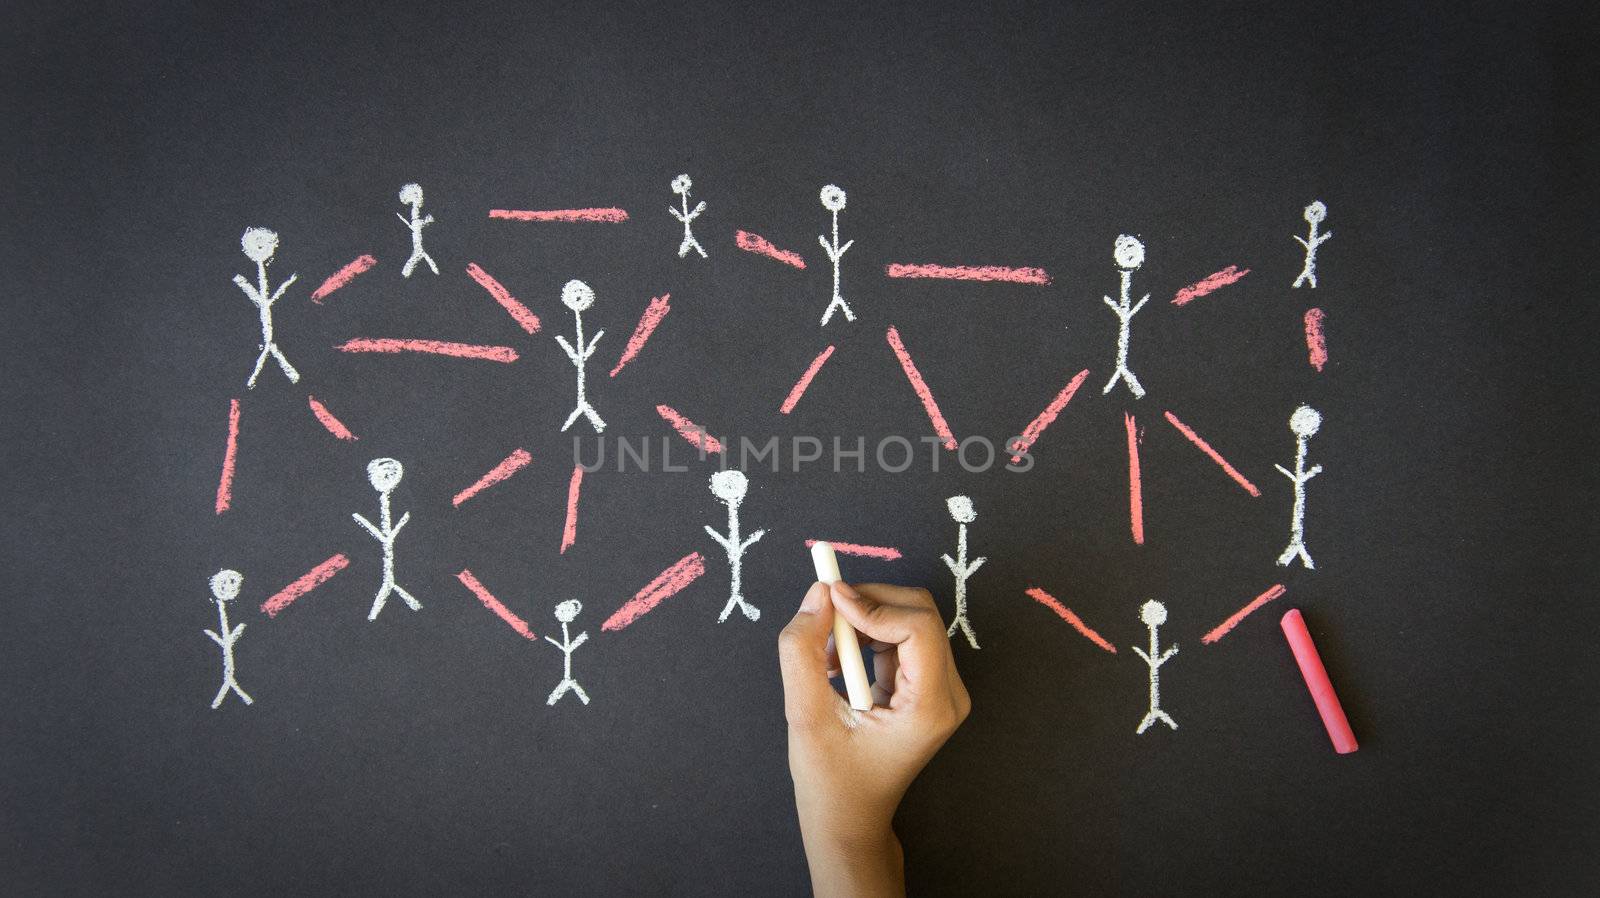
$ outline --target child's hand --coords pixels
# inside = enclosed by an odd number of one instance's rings
[[[970,698],[956,670],[942,618],[926,590],[874,584],[815,584],[809,590],[796,616],[781,633],[779,644],[789,735],[789,757],[803,837],[816,894],[903,894],[903,855],[891,828],[892,817],[908,785],[970,712]],[[854,712],[827,680],[838,664],[830,639],[834,613],[840,613],[860,632],[874,654],[873,710]]]

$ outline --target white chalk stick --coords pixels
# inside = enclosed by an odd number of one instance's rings
[[[873,706],[870,686],[855,629],[843,616],[836,613],[832,622],[836,648],[851,707],[856,710],[870,710]],[[842,578],[835,553],[831,544],[825,541],[816,541],[811,549],[817,580],[827,584],[841,582]]]

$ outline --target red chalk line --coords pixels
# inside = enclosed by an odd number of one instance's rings
[[[485,489],[508,478],[531,462],[531,454],[523,448],[518,448],[470,486],[457,493],[452,500],[453,506],[458,507],[466,501]]]
[[[339,439],[347,441],[354,441],[359,438],[345,425],[321,402],[313,396],[308,395],[308,402],[310,409],[316,418],[329,433]]]
[[[541,324],[540,319],[525,305],[518,300],[496,279],[475,262],[468,264],[466,270],[469,276],[488,292],[517,323],[524,330],[529,334],[535,334],[540,330]]]
[[[655,607],[662,601],[682,590],[705,572],[704,560],[698,552],[692,552],[665,570],[642,589],[603,623],[601,629],[610,632],[621,630]]]
[[[1328,360],[1328,356],[1324,330],[1325,313],[1319,308],[1311,308],[1305,313],[1304,324],[1309,364],[1319,372],[1323,370]]]
[[[507,220],[549,222],[608,222],[613,223],[624,222],[629,219],[628,213],[621,208],[607,207],[600,208],[565,209],[553,210],[516,210],[494,209],[489,211],[489,218]]]
[[[1212,274],[1201,280],[1178,291],[1172,301],[1173,304],[1181,307],[1196,299],[1236,282],[1250,273],[1249,269],[1240,270],[1235,266],[1231,265],[1226,268]]]
[[[310,591],[317,587],[348,566],[349,558],[340,552],[330,557],[297,579],[268,599],[260,606],[260,610],[270,617],[275,617],[279,612]]]
[[[992,282],[1004,282],[1037,285],[1047,285],[1052,281],[1045,269],[1032,267],[980,266],[953,266],[933,264],[917,264],[891,263],[886,266],[885,273],[889,278],[921,278]]]
[[[706,432],[704,428],[691,421],[669,406],[662,404],[657,406],[657,412],[665,420],[687,441],[702,453],[722,453],[724,448],[720,441]]]
[[[1079,616],[1061,603],[1054,597],[1042,589],[1035,587],[1025,591],[1029,596],[1049,608],[1081,634],[1102,649],[1114,655],[1117,651],[1115,646],[1085,624]]]
[[[377,259],[369,254],[364,254],[348,263],[326,279],[310,296],[314,303],[321,304],[324,298],[333,292],[345,286],[356,277],[368,270],[377,264]]]
[[[1241,621],[1264,605],[1285,594],[1286,590],[1283,584],[1275,584],[1232,615],[1215,628],[1204,635],[1201,640],[1203,644],[1212,644],[1216,642],[1237,626]]]
[[[943,447],[948,450],[956,450],[957,443],[929,388],[905,347],[898,331],[893,325],[887,329],[886,337],[914,391],[922,403],[936,433],[941,439]]]
[[[232,486],[236,468],[237,448],[241,410],[240,401],[236,398],[230,401],[230,408],[228,430],[225,452],[215,502],[215,513],[219,515],[231,508]]]
[[[537,640],[536,635],[527,622],[513,612],[497,599],[475,576],[469,569],[464,569],[457,574],[459,581],[475,595],[483,605],[493,612],[515,631],[528,640]]]
[[[835,346],[831,344],[818,354],[798,381],[793,386],[780,408],[780,413],[786,415],[790,413],[808,388],[814,378],[823,365],[835,351]]]
[[[828,540],[830,544],[838,554],[875,558],[885,560],[896,560],[902,557],[902,553],[898,549],[891,547],[857,544]],[[809,549],[819,540],[811,539],[806,539],[805,544]]]
[[[575,543],[581,483],[585,472],[583,466],[575,465],[569,483],[562,542],[560,548],[561,555]]]
[[[1012,463],[1017,465],[1043,432],[1048,427],[1071,400],[1089,373],[1089,369],[1084,369],[1077,374],[1057,395],[1041,413],[1027,426],[1019,439],[1013,441],[1010,447],[1014,453]]]
[[[357,338],[335,347],[345,352],[360,353],[390,353],[413,352],[509,363],[516,361],[518,356],[514,348],[503,346],[481,345],[418,339]]]
[[[1179,419],[1170,411],[1165,411],[1165,417],[1173,426],[1219,466],[1231,478],[1250,494],[1255,497],[1260,497],[1260,490],[1229,463],[1205,440]]]
[[[798,269],[804,269],[806,265],[802,257],[796,252],[780,249],[763,237],[743,230],[737,230],[735,236],[737,246],[743,250],[762,255]]]
[[[651,299],[626,345],[625,349],[614,368],[610,372],[610,376],[614,377],[631,361],[636,357],[662,320],[670,311],[670,293]]]
[[[1142,504],[1142,490],[1138,444],[1139,438],[1134,417],[1131,413],[1125,412],[1125,420],[1129,466],[1130,526],[1134,542],[1141,546],[1144,542],[1144,528]]]

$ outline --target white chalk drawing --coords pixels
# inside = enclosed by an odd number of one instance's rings
[[[587,640],[587,631],[580,633],[575,639],[570,637],[569,625],[583,609],[581,603],[576,600],[567,600],[558,604],[555,610],[555,615],[562,627],[562,641],[558,642],[548,635],[543,638],[562,651],[564,656],[563,679],[548,697],[547,705],[552,706],[568,691],[574,692],[584,705],[589,704],[589,698],[584,690],[572,676],[572,653]]]
[[[1309,226],[1308,237],[1293,236],[1305,249],[1305,257],[1303,269],[1292,286],[1297,289],[1306,283],[1313,289],[1317,287],[1316,264],[1317,247],[1333,236],[1331,231],[1319,235],[1319,224],[1325,219],[1327,211],[1326,206],[1319,200],[1313,202],[1304,209],[1303,215]]]
[[[1152,600],[1141,605],[1140,618],[1149,630],[1149,649],[1148,653],[1138,647],[1133,647],[1133,651],[1143,659],[1149,668],[1149,709],[1136,730],[1136,735],[1142,734],[1158,720],[1168,725],[1171,729],[1176,730],[1179,726],[1160,706],[1159,679],[1159,669],[1174,655],[1179,652],[1176,643],[1163,652],[1159,648],[1158,627],[1167,620],[1167,611],[1162,603]]]
[[[254,703],[252,699],[237,683],[233,647],[247,626],[243,622],[230,628],[226,607],[228,603],[236,599],[242,586],[242,575],[234,570],[224,569],[219,571],[210,579],[210,585],[219,616],[219,631],[204,630],[205,634],[219,646],[222,658],[222,683],[210,707],[214,710],[220,706],[231,690],[248,706]]]
[[[1286,566],[1297,556],[1306,569],[1314,569],[1314,563],[1304,543],[1304,521],[1306,501],[1305,484],[1323,471],[1320,464],[1307,469],[1305,465],[1309,438],[1319,431],[1322,420],[1321,415],[1309,406],[1300,405],[1291,416],[1289,425],[1297,440],[1297,451],[1294,471],[1292,472],[1280,465],[1273,466],[1293,483],[1294,497],[1289,545],[1276,561],[1279,566]]]
[[[959,627],[973,649],[980,649],[975,633],[968,620],[966,591],[968,579],[985,563],[986,558],[978,557],[969,562],[967,556],[967,525],[975,520],[976,516],[972,500],[965,496],[954,496],[946,500],[949,512],[954,521],[958,523],[958,537],[957,556],[953,558],[947,554],[940,556],[955,577],[955,615],[947,630],[947,637],[952,637]]]
[[[581,314],[594,304],[594,291],[584,282],[574,279],[563,286],[562,303],[574,312],[576,327],[575,346],[559,334],[556,338],[576,368],[576,405],[560,430],[565,432],[581,415],[586,416],[596,432],[603,432],[606,424],[586,399],[586,362],[593,354],[605,330],[598,331],[589,342],[585,343]]]
[[[1133,272],[1142,266],[1144,258],[1144,245],[1136,238],[1129,235],[1119,235],[1114,242],[1114,259],[1120,272],[1120,300],[1114,301],[1109,297],[1103,297],[1104,301],[1118,317],[1120,325],[1119,331],[1116,370],[1101,393],[1108,394],[1121,379],[1136,398],[1142,398],[1145,394],[1143,387],[1128,367],[1128,358],[1131,320],[1151,297],[1148,293],[1136,303],[1130,304],[1130,286]]]
[[[738,510],[748,491],[748,481],[745,474],[737,470],[719,471],[710,478],[710,487],[713,494],[728,506],[728,532],[725,536],[707,525],[703,529],[725,549],[730,566],[730,597],[717,620],[724,623],[736,606],[750,622],[760,619],[760,610],[746,601],[741,594],[742,557],[746,550],[765,535],[765,529],[758,530],[741,541]]]
[[[688,207],[688,200],[692,182],[687,174],[680,174],[671,181],[671,190],[680,196],[682,203],[682,210],[668,206],[668,211],[684,225],[684,236],[678,251],[679,258],[684,258],[692,247],[704,259],[708,254],[693,236],[691,222],[706,209],[706,202],[700,201],[692,211]]]
[[[258,283],[254,286],[242,275],[235,275],[233,280],[258,309],[262,333],[261,352],[247,381],[247,388],[252,390],[269,356],[275,359],[283,373],[291,383],[298,383],[299,375],[273,340],[273,322],[271,308],[299,275],[293,274],[274,291],[269,290],[266,268],[277,250],[279,238],[276,232],[264,228],[250,227],[243,232],[241,243],[244,254],[258,265]]]
[[[818,239],[833,266],[833,277],[832,298],[821,320],[822,325],[828,325],[836,307],[842,311],[847,321],[852,322],[856,319],[851,309],[842,296],[840,288],[840,261],[842,256],[853,244],[853,239],[840,246],[839,241],[839,214],[846,206],[847,197],[845,191],[837,186],[832,184],[822,187],[820,194],[821,204],[832,213],[832,242],[820,235]]]
[[[394,544],[399,533],[409,521],[409,512],[404,513],[398,521],[392,521],[390,496],[403,477],[403,467],[398,460],[391,458],[379,458],[370,462],[367,469],[370,483],[379,494],[380,522],[377,526],[358,513],[352,513],[353,519],[370,533],[383,547],[383,579],[369,614],[369,621],[377,619],[391,593],[398,594],[412,610],[420,610],[422,606],[410,593],[397,584],[395,577],[395,557]]]
[[[422,229],[434,221],[432,214],[422,216],[419,211],[423,201],[423,191],[419,184],[409,183],[401,188],[398,195],[401,202],[411,207],[409,218],[397,212],[397,217],[410,229],[412,238],[412,254],[402,268],[402,275],[408,279],[419,261],[425,261],[434,274],[439,274],[439,270],[433,259],[423,250]]]

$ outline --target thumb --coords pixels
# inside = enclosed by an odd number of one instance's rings
[[[790,726],[809,726],[835,715],[835,707],[840,701],[827,678],[826,642],[832,630],[833,610],[827,585],[817,582],[811,586],[794,618],[784,627],[779,636],[779,657],[784,688],[786,715]]]

